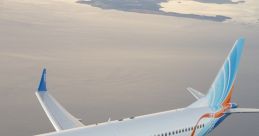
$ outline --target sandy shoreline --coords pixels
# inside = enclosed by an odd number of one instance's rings
[[[195,14],[200,15],[213,16],[220,15],[230,17],[231,19],[227,21],[249,24],[254,24],[258,25],[259,21],[259,7],[258,9],[259,2],[256,0],[249,0],[245,2],[241,3],[233,4],[229,3],[225,4],[205,3],[203,3],[191,0],[189,1],[180,0],[176,1],[175,0],[171,0],[171,1],[161,3],[161,10],[167,12],[175,12],[185,14]]]

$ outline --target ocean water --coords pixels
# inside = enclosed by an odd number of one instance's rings
[[[259,108],[258,90],[259,72],[259,57],[258,38],[259,30],[258,26],[233,23],[226,23],[148,14],[135,13],[112,10],[105,10],[84,4],[80,4],[75,1],[61,0],[43,1],[39,2],[31,0],[20,1],[16,0],[0,1],[0,106],[1,112],[0,135],[11,136],[19,135],[24,136],[33,135],[55,131],[43,111],[34,94],[37,88],[42,68],[47,67],[47,79],[48,89],[67,110],[77,117],[82,119],[84,124],[90,124],[107,121],[109,117],[113,120],[163,111],[184,107],[195,101],[193,97],[185,88],[192,87],[205,93],[209,87],[235,40],[241,36],[246,38],[246,46],[241,63],[233,96],[233,102],[237,103],[242,107],[252,107]],[[247,115],[232,115],[211,134],[212,136],[229,135],[258,135],[258,129],[259,115],[251,114]]]

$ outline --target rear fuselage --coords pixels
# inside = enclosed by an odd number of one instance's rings
[[[62,136],[70,135],[79,136],[175,136],[190,136],[194,135],[197,136],[201,135],[205,135],[213,129],[217,124],[221,120],[227,115],[225,115],[219,118],[213,118],[214,111],[210,108],[206,107],[200,108],[187,108],[158,113],[142,116],[107,122],[99,124],[91,125],[85,127],[67,130],[63,132],[45,134],[45,136],[53,136],[57,135]],[[212,115],[209,117],[202,117],[207,114]]]

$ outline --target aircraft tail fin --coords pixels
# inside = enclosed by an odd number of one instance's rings
[[[244,39],[242,38],[238,40],[237,40],[234,45],[228,56],[225,61],[214,81],[210,88],[208,93],[206,97],[207,97],[208,101],[208,105],[212,107],[219,106],[224,106],[230,103],[233,90],[234,90],[234,84],[237,73],[240,60],[244,45]]]

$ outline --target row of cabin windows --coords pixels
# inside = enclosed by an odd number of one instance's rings
[[[188,127],[190,128],[181,129],[166,133],[159,134],[153,135],[156,136],[169,136],[179,134],[181,133],[193,131],[195,127]],[[196,128],[197,129],[203,128],[205,125],[203,124],[199,125],[197,125]]]

